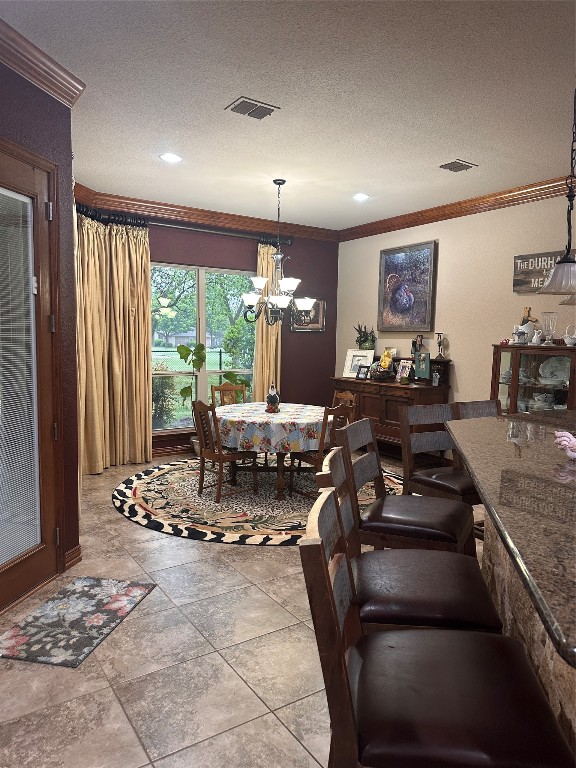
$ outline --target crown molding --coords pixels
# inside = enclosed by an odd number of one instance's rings
[[[138,199],[96,192],[83,185],[75,183],[75,198],[77,202],[103,210],[120,211],[134,214],[148,218],[229,230],[237,232],[246,232],[277,235],[277,221],[224,213],[172,204]],[[282,222],[282,236],[291,236],[310,239],[338,242],[338,231]]]
[[[89,188],[75,181],[74,184],[74,196],[75,202],[80,203],[89,207],[94,208],[94,197],[96,193]]]
[[[339,231],[339,242],[354,240],[454,218],[495,210],[516,205],[538,201],[567,194],[565,178],[560,178],[541,182],[500,192],[461,201],[373,222]]]
[[[71,108],[75,103],[85,88],[85,84],[47,55],[0,18],[0,61],[14,71],[59,101]]]
[[[564,178],[559,178],[453,203],[381,220],[339,231],[286,223],[282,223],[282,235],[336,242],[344,242],[445,220],[561,196],[566,194],[566,183]],[[223,213],[177,205],[137,199],[96,192],[77,182],[74,189],[76,201],[93,208],[136,214],[151,219],[157,219],[244,232],[255,232],[275,235],[277,231],[277,221]]]

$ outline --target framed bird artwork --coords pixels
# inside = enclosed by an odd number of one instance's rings
[[[378,318],[377,327],[378,331],[429,331],[433,330],[438,240],[384,250],[380,251],[380,264],[378,302]]]

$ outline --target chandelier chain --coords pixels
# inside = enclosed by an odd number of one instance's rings
[[[572,245],[572,216],[574,204],[574,200],[576,197],[575,183],[576,179],[575,173],[576,163],[576,88],[574,94],[574,116],[572,130],[571,161],[570,175],[566,179],[568,205],[567,214],[567,233],[568,231],[567,243],[564,257],[570,257]]]

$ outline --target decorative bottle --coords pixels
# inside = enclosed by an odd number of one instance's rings
[[[279,408],[280,398],[273,382],[269,388],[269,392],[266,400],[267,404],[266,408],[266,412],[271,413],[279,413]]]

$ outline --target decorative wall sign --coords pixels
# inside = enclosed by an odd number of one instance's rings
[[[437,240],[423,243],[389,249],[380,251],[380,264],[377,327],[379,331],[430,331],[433,324],[434,312],[435,287],[437,248]]]
[[[545,280],[557,261],[563,254],[563,252],[547,252],[542,253],[514,256],[514,263],[513,291],[517,293],[528,293],[538,291],[544,284]]]

